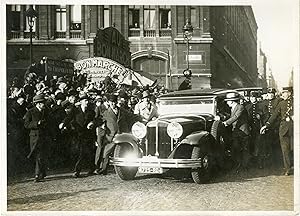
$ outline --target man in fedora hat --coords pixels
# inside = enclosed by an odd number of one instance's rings
[[[248,162],[250,157],[249,150],[249,134],[250,134],[248,122],[248,115],[246,110],[243,105],[239,104],[240,96],[237,92],[232,92],[227,94],[225,100],[227,104],[231,109],[231,113],[230,118],[223,122],[225,127],[232,126],[232,144],[231,149],[232,157],[235,162],[236,168],[238,172],[240,168],[247,169],[248,167]]]
[[[261,129],[260,131],[263,135],[267,129],[271,129],[274,124],[276,124],[278,118],[280,119],[279,132],[279,139],[283,157],[284,169],[284,175],[288,175],[292,174],[293,170],[293,156],[292,158],[293,152],[293,99],[292,94],[293,90],[292,87],[284,87],[282,90],[282,101],[280,101],[274,112],[272,112],[271,116],[266,123]]]
[[[59,127],[63,128],[65,124],[66,125],[71,124],[75,129],[77,136],[77,143],[76,141],[77,148],[76,161],[74,169],[73,177],[79,177],[85,163],[88,167],[88,175],[92,174],[94,170],[94,158],[95,148],[96,134],[95,127],[97,126],[97,122],[95,118],[95,113],[89,105],[89,98],[86,93],[82,93],[79,98],[80,104],[71,114],[66,120],[65,118],[64,124]]]
[[[142,101],[135,105],[134,114],[136,114],[140,116],[144,122],[147,122],[158,116],[157,108],[155,104],[150,100],[150,96],[151,96],[148,90],[145,90],[142,94]]]
[[[104,125],[105,134],[102,143],[102,151],[100,151],[100,155],[98,157],[98,165],[101,166],[96,168],[100,169],[98,173],[106,174],[108,166],[109,158],[109,154],[114,150],[114,145],[112,141],[116,134],[120,134],[126,132],[126,133],[130,132],[133,124],[137,121],[141,120],[138,115],[133,114],[122,107],[117,107],[117,95],[111,94],[108,98],[109,107],[103,112],[102,118],[102,122]]]
[[[46,175],[46,164],[47,154],[51,140],[52,131],[51,122],[51,117],[49,111],[45,105],[45,98],[43,94],[33,96],[33,101],[34,107],[28,110],[24,118],[24,124],[25,128],[30,130],[29,137],[30,135],[30,154],[26,157],[30,158],[33,157],[35,161],[35,181],[38,182],[42,180]]]

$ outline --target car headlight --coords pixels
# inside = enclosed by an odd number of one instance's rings
[[[145,137],[147,132],[147,128],[144,124],[140,122],[136,122],[132,127],[131,132],[132,130],[132,133],[136,138],[141,139]]]
[[[168,124],[167,128],[167,132],[170,137],[176,139],[180,137],[183,133],[183,127],[177,122],[172,122]]]

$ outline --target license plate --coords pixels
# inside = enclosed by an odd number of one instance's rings
[[[153,173],[157,174],[161,174],[163,172],[162,168],[158,167],[139,167],[138,170],[139,173],[150,173],[155,174]]]

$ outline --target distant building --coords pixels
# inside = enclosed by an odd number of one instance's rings
[[[261,87],[267,87],[267,58],[265,54],[262,50],[261,45],[259,44],[257,57],[258,57],[257,63],[258,65],[258,74],[257,85]]]
[[[132,5],[34,5],[35,9],[38,13],[38,17],[33,27],[33,58],[37,61],[45,55],[52,59],[65,60],[73,62],[95,56],[95,47],[94,40],[98,29],[112,27],[118,30],[130,44],[130,67],[137,71],[147,72],[153,76],[162,84],[166,84],[169,89],[177,89],[184,78],[183,71],[187,66],[186,58],[187,52],[186,42],[183,37],[182,29],[188,18],[194,30],[189,46],[189,64],[192,71],[192,88],[201,87],[243,87],[256,86],[258,74],[257,69],[257,25],[251,6],[200,6]],[[25,15],[28,5],[7,5],[7,60],[8,76],[20,75],[29,64],[29,27]]]

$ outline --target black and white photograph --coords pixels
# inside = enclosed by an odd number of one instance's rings
[[[1,215],[137,215],[300,215],[299,194],[299,12],[300,4],[299,0],[182,1],[31,1],[3,0],[1,4],[1,140],[1,191],[0,203]]]

